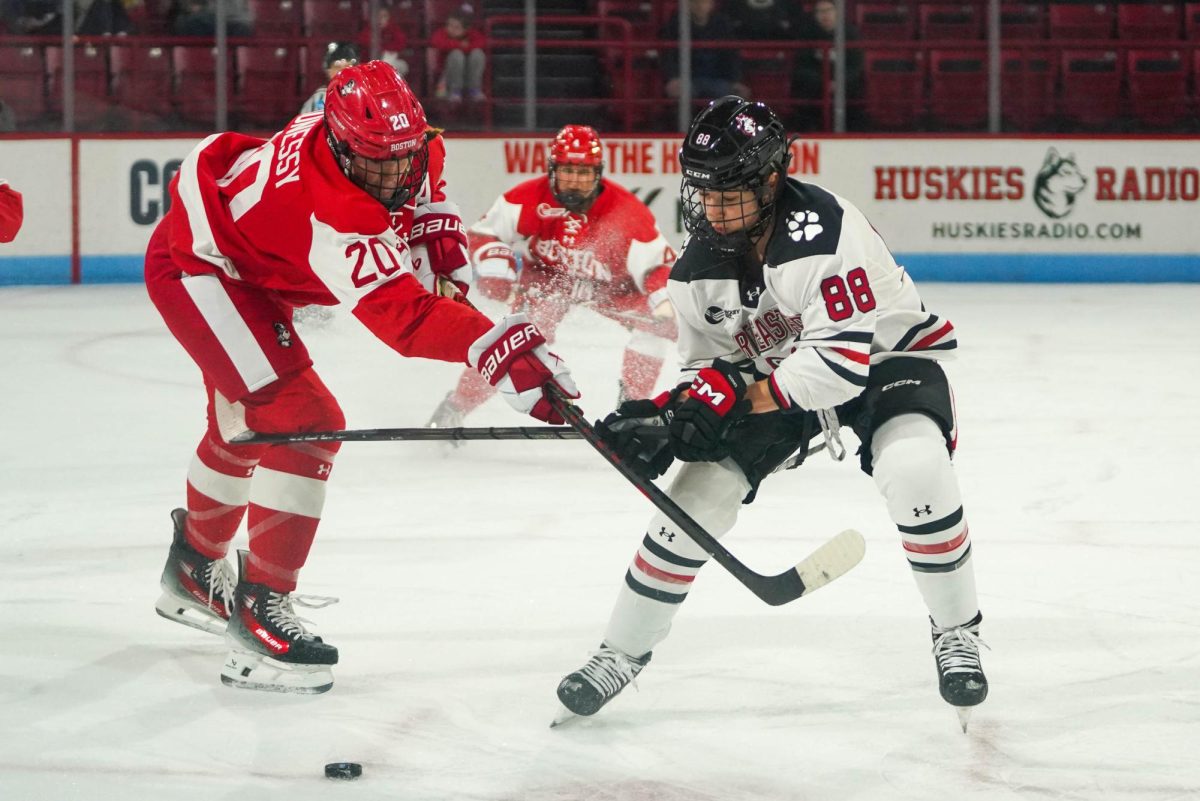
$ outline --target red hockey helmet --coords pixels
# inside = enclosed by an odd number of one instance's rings
[[[425,179],[429,159],[427,144],[430,130],[423,108],[409,86],[393,67],[382,61],[373,61],[363,64],[346,67],[331,80],[327,89],[324,112],[329,144],[347,177],[394,212],[417,193]]]
[[[551,190],[557,200],[568,210],[579,212],[587,208],[599,192],[603,168],[603,152],[600,139],[596,131],[590,126],[570,124],[564,127],[558,132],[551,144],[549,158],[549,178]],[[573,176],[589,176],[590,187],[585,190],[579,185],[569,187],[560,187],[560,174],[565,167],[569,169],[563,174]]]

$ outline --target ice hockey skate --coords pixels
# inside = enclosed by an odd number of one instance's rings
[[[453,392],[446,395],[436,408],[426,426],[428,428],[456,428],[462,426],[464,414],[453,402]],[[454,448],[461,447],[462,443],[458,441],[448,440],[447,443]]]
[[[978,612],[972,620],[958,627],[940,628],[931,622],[933,653],[938,670],[940,692],[944,700],[956,708],[962,730],[966,731],[973,708],[985,700],[988,693],[988,684],[980,663],[980,645],[987,646],[978,636],[982,615]]]
[[[301,619],[296,616],[292,603],[315,609],[335,603],[337,599],[277,592],[261,584],[244,581],[246,552],[239,551],[239,578],[234,596],[235,613],[231,616],[225,636],[230,650],[221,673],[222,683],[244,689],[305,694],[318,694],[329,690],[333,684],[331,666],[338,662],[338,650],[306,630]]]
[[[648,652],[640,658],[632,657],[603,643],[598,651],[594,653],[585,665],[563,678],[557,689],[557,695],[564,708],[550,726],[555,727],[577,716],[592,716],[632,682],[651,659],[652,654]]]
[[[232,566],[224,559],[211,559],[197,551],[188,544],[184,535],[187,511],[178,507],[171,512],[174,529],[173,539],[160,581],[163,592],[156,603],[156,612],[164,618],[214,634],[220,634],[225,630],[232,606],[236,577]]]

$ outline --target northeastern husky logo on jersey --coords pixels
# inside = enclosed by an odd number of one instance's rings
[[[816,211],[796,211],[791,214],[787,222],[787,227],[790,238],[794,241],[799,242],[814,239],[824,231],[824,227],[819,223],[820,217]]]

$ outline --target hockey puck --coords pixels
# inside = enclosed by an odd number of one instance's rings
[[[358,763],[346,762],[327,763],[324,768],[326,777],[332,779],[352,780],[361,777],[362,773],[362,765]]]

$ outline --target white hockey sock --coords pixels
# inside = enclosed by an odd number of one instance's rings
[[[903,546],[919,590],[934,622],[943,627],[959,625],[971,619],[978,610],[968,525],[963,512],[961,496],[942,432],[932,419],[922,414],[904,414],[888,420],[876,430],[872,442],[874,480],[886,501],[889,513],[901,534]]]
[[[627,572],[605,634],[606,643],[632,656],[641,657],[667,636],[673,618],[687,594],[695,577],[709,555],[661,513],[654,516]],[[686,463],[673,482],[668,495],[710,533],[718,539],[734,526],[742,499],[750,489],[742,472],[728,460],[722,463]]]

